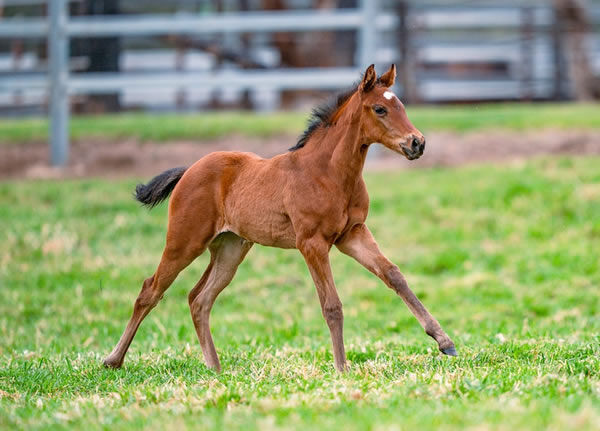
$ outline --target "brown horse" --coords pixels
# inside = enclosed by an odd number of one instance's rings
[[[254,243],[281,248],[297,248],[303,256],[316,286],[323,314],[330,331],[336,368],[341,372],[347,367],[343,339],[343,318],[342,305],[335,287],[328,256],[332,245],[356,260],[381,279],[402,298],[428,334],[435,339],[442,353],[456,355],[454,344],[410,289],[398,268],[383,255],[365,223],[369,200],[362,173],[368,148],[373,143],[380,143],[412,161],[423,154],[426,139],[409,121],[402,102],[387,88],[393,85],[396,73],[394,65],[378,79],[372,64],[354,89],[337,97],[335,103],[315,109],[309,127],[290,152],[265,160],[251,153],[217,152],[207,155],[188,168],[174,168],[136,188],[136,199],[152,208],[171,194],[166,245],[156,272],[144,282],[134,306],[133,314],[119,342],[103,363],[110,367],[120,367],[130,344],[142,320],[159,301],[180,272],[208,248],[212,258],[202,277],[189,294],[189,304],[192,317],[207,365],[220,371],[220,364],[209,329],[209,314],[218,295],[231,281],[239,265]]]

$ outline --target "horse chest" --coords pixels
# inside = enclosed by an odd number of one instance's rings
[[[335,184],[330,187],[324,187],[317,190],[310,199],[305,199],[305,205],[302,212],[304,215],[302,224],[306,223],[309,231],[319,230],[321,234],[328,238],[333,242],[340,237],[353,226],[364,222],[366,218],[368,210],[368,196],[363,181],[358,181],[351,193]]]

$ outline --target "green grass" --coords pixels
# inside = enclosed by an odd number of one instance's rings
[[[384,252],[400,266],[415,291],[458,345],[459,358],[442,357],[399,298],[359,265],[332,250],[332,267],[345,310],[345,339],[351,370],[342,376],[333,370],[329,335],[306,267],[297,252],[255,247],[240,268],[234,281],[219,298],[211,315],[213,333],[224,371],[218,375],[205,367],[187,307],[187,295],[208,262],[205,255],[185,270],[141,327],[121,370],[106,370],[99,364],[119,338],[143,279],[153,272],[164,242],[165,206],[148,213],[130,198],[135,181],[0,182],[0,429],[183,429],[330,429],[334,430],[597,429],[600,422],[600,158],[548,158],[526,163],[367,174],[372,206],[368,221]]]
[[[210,139],[232,134],[261,137],[282,134],[298,134],[303,130],[308,115],[304,112],[295,112],[268,114],[260,114],[237,112],[208,112],[197,114],[146,114],[132,113],[113,115],[73,117],[71,123],[71,136],[76,139],[86,139],[90,137],[100,137],[109,139],[130,138],[158,141],[181,139]],[[591,104],[483,104],[477,105],[435,107],[427,106],[408,106],[408,113],[413,123],[423,131],[438,130],[447,130],[461,132],[484,129],[505,128],[517,130],[536,129],[543,127],[575,129],[588,128],[600,128],[600,106]],[[0,120],[0,142],[9,143],[46,140],[49,126],[44,118]]]

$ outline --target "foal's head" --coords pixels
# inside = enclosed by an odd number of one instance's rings
[[[378,78],[373,64],[366,71],[363,78],[358,87],[357,91],[361,93],[362,107],[362,127],[368,141],[375,143],[380,143],[396,152],[403,154],[409,160],[417,159],[422,155],[425,147],[425,139],[421,132],[412,125],[406,113],[404,106],[397,96],[388,89],[394,84],[396,73],[396,68],[393,64],[389,70]]]

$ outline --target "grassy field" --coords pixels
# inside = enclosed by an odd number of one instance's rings
[[[71,136],[76,139],[85,139],[92,137],[112,139],[133,137],[142,140],[161,141],[179,139],[211,139],[233,133],[260,137],[281,134],[299,134],[305,126],[308,112],[296,112],[265,114],[234,112],[215,112],[185,115],[179,113],[158,115],[134,113],[115,115],[73,117],[71,123]],[[511,104],[507,103],[460,106],[408,106],[407,110],[412,122],[423,131],[436,130],[447,130],[459,132],[492,128],[503,128],[519,130],[547,127],[574,129],[589,128],[600,128],[600,106],[592,104]],[[48,132],[48,122],[40,117],[30,119],[0,120],[0,143],[14,143],[45,140]]]
[[[204,255],[182,274],[141,327],[121,371],[104,369],[100,364],[122,332],[143,279],[153,272],[164,244],[165,205],[149,213],[130,198],[135,181],[0,182],[0,428],[42,429],[229,429],[436,430],[598,429],[600,422],[600,158],[574,159],[547,158],[526,163],[367,174],[372,203],[368,222],[386,254],[398,264],[417,293],[457,344],[459,358],[442,357],[399,298],[359,265],[332,250],[332,265],[345,310],[345,336],[351,370],[342,376],[333,370],[329,337],[307,269],[297,252],[254,247],[234,280],[218,299],[212,314],[213,333],[224,371],[221,375],[205,368],[187,306],[187,295],[208,262]]]

